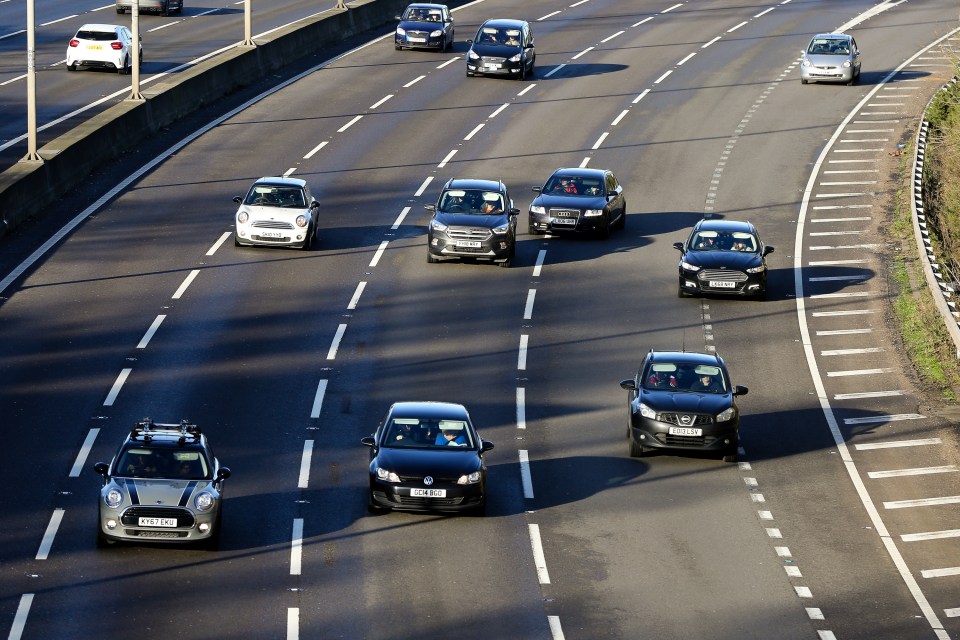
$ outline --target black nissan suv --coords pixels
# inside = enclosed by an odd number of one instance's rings
[[[434,263],[442,258],[477,259],[496,262],[502,267],[510,267],[515,254],[516,228],[519,209],[515,208],[506,186],[502,181],[475,179],[451,179],[444,186],[436,204],[425,205],[425,209],[434,214],[428,225],[428,245],[427,262]]]
[[[732,386],[725,362],[719,355],[691,352],[656,351],[650,350],[639,368],[635,378],[621,381],[620,386],[628,391],[628,418],[627,435],[631,457],[640,457],[656,449],[672,449],[720,453],[727,462],[736,462],[739,436],[739,411],[735,399],[749,391],[745,386]]]

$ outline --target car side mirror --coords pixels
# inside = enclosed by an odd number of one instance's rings
[[[93,465],[94,471],[102,476],[106,476],[108,472],[109,466],[106,462],[98,462]]]
[[[539,186],[534,186],[536,187],[532,187],[532,191],[536,193],[541,193],[542,188]]]
[[[436,205],[432,204],[427,204],[429,205],[424,205],[424,209],[430,212],[435,213],[436,211]]]
[[[366,436],[361,439],[361,444],[362,444],[369,447],[374,447],[375,445],[375,440],[373,436]]]
[[[393,18],[398,21],[400,21],[402,20],[402,16],[398,15]]]
[[[676,249],[680,251],[684,251],[684,243],[682,242],[676,242],[671,246]]]
[[[517,216],[520,214],[520,210],[517,208],[513,208],[509,209],[509,215],[512,216]]]
[[[492,450],[494,447],[494,443],[485,440],[481,440],[481,452],[486,452]]]
[[[628,380],[623,380],[619,383],[621,388],[630,391],[637,391],[636,381],[632,379],[626,379]]]
[[[748,388],[744,386],[740,385],[736,385],[735,389],[733,393],[734,396],[740,396],[748,394]]]
[[[313,208],[319,208],[320,205],[318,201],[314,200],[311,203],[310,207]]]
[[[774,246],[766,245],[763,251],[763,255],[765,256],[775,251],[775,247]]]
[[[471,39],[469,39],[465,41],[467,44],[473,44],[474,41]]]
[[[222,481],[227,479],[231,477],[232,473],[229,467],[219,467],[217,474],[217,480]]]
[[[243,198],[241,197],[243,196],[237,196],[233,198],[233,202],[238,203],[242,203]]]

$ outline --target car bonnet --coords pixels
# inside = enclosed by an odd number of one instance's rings
[[[687,391],[649,390],[642,391],[641,401],[657,412],[670,412],[675,411],[717,414],[732,406],[732,397],[730,393],[720,394],[705,394]]]
[[[447,213],[438,211],[435,216],[435,220],[441,223],[449,226],[468,227],[480,227],[490,229],[497,227],[505,223],[507,217],[505,213],[500,213],[489,215],[481,214]]]
[[[464,447],[453,447],[449,446],[432,449],[381,448],[377,455],[377,463],[380,467],[393,471],[402,476],[414,476],[433,475],[447,477],[453,477],[476,471],[481,467],[481,460],[476,450]]]
[[[743,270],[757,266],[761,263],[762,259],[758,253],[719,250],[707,251],[694,250],[686,252],[684,259],[688,262],[709,269],[722,269]]]
[[[132,504],[166,506],[187,506],[193,494],[209,485],[209,480],[186,480],[146,478],[119,478],[115,480],[128,491]]]
[[[606,197],[601,196],[570,195],[547,193],[541,193],[535,200],[533,204],[548,207],[560,207],[578,209],[603,209],[607,203]]]

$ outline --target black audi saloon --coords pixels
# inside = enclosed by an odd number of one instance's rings
[[[533,191],[539,194],[529,206],[529,231],[531,235],[549,232],[566,232],[598,235],[602,238],[607,238],[613,229],[623,229],[626,221],[626,204],[623,188],[611,170],[583,168],[560,168],[555,171],[542,187],[534,187]]]

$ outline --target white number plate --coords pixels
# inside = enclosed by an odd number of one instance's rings
[[[145,527],[177,527],[177,522],[176,518],[163,518],[141,517],[138,520],[138,526]]]
[[[669,435],[690,436],[702,436],[702,429],[698,428],[682,427],[669,427]]]
[[[473,248],[477,248],[481,247],[481,241],[470,241],[458,240],[456,242],[456,246],[459,247]]]
[[[411,497],[446,498],[446,489],[411,488],[410,493]]]
[[[425,43],[426,39],[425,38],[413,37],[408,37],[408,41],[410,42],[417,43]]]
[[[736,287],[736,283],[731,281],[709,281],[709,286],[712,288],[728,288],[732,289]]]
[[[269,231],[263,230],[265,231],[260,231],[259,235],[263,237],[272,238],[280,238],[284,235],[279,231]]]
[[[502,64],[492,63],[487,63],[484,65],[486,69],[496,70],[501,68]]]
[[[553,224],[562,225],[576,225],[577,221],[575,218],[552,218],[551,221]]]

